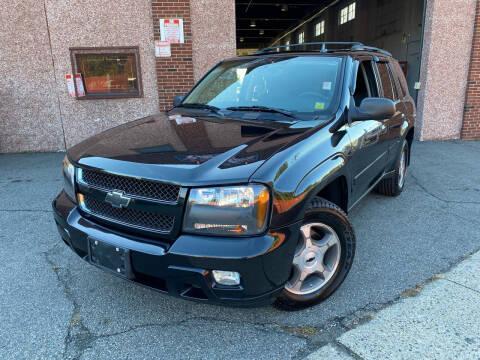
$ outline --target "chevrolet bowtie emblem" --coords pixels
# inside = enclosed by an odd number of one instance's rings
[[[129,204],[131,200],[131,198],[126,196],[124,192],[119,190],[115,190],[107,193],[106,198],[105,196],[105,201],[113,206],[113,207],[118,208],[126,208]]]

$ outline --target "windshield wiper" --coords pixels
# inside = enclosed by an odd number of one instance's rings
[[[200,109],[209,110],[213,112],[218,113],[220,109],[220,108],[211,105],[199,103],[183,103],[176,107],[190,108],[195,109]]]
[[[295,117],[292,112],[282,109],[263,106],[239,106],[235,107],[228,107],[227,110],[236,111],[251,111],[266,112],[282,114],[283,115],[290,118],[295,118]]]

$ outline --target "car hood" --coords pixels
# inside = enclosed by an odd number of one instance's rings
[[[67,153],[71,161],[79,165],[97,168],[117,174],[171,182],[183,185],[191,185],[237,183],[245,181],[270,157],[279,150],[295,142],[308,130],[312,128],[312,123],[301,126],[293,122],[289,122],[228,119],[223,117],[186,115],[178,113],[152,115],[114,128],[92,137],[71,148]]]

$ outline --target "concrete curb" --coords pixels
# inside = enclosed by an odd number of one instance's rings
[[[341,360],[398,359],[479,359],[480,349],[480,251],[460,263],[444,274],[438,275],[417,294],[400,300],[396,303],[376,313],[370,321],[343,334],[335,341],[310,354],[306,359],[313,360],[337,359]]]

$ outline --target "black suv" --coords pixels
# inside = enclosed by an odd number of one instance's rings
[[[298,308],[319,302],[334,292],[345,278],[352,264],[355,250],[355,234],[346,213],[373,189],[387,196],[398,196],[404,187],[414,131],[415,107],[399,64],[388,52],[356,43],[313,43],[263,49],[254,55],[226,60],[217,65],[185,95],[174,99],[174,108],[166,113],[140,119],[104,132],[69,149],[63,163],[65,188],[53,202],[55,220],[62,239],[73,251],[88,262],[124,278],[185,299],[233,305],[257,305],[275,301],[281,307]]]

